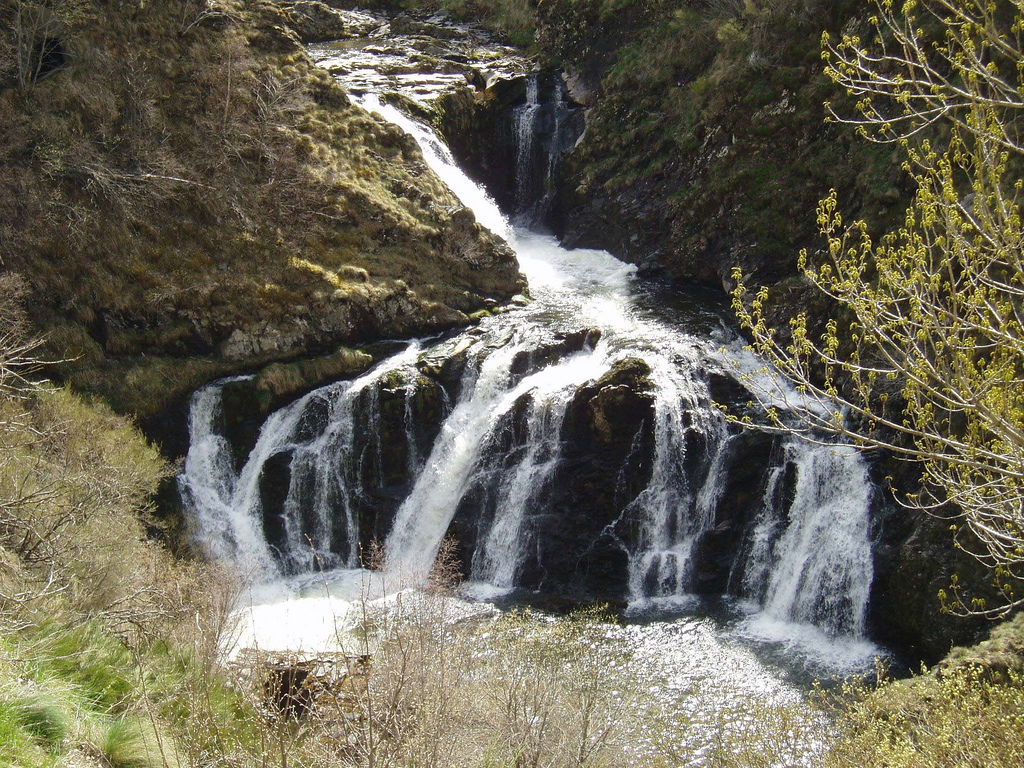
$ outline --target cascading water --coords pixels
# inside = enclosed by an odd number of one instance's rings
[[[235,475],[227,438],[217,431],[221,382],[199,391],[192,402],[191,447],[180,484],[200,541],[212,556],[236,558],[258,578],[360,563],[360,545],[383,534],[386,571],[417,583],[427,576],[445,537],[461,526],[467,575],[494,590],[603,583],[590,570],[558,583],[552,557],[584,562],[592,547],[575,548],[569,529],[590,523],[598,504],[618,511],[593,534],[622,555],[617,590],[638,606],[674,601],[696,592],[708,540],[730,525],[738,530],[731,550],[745,553],[746,562],[733,566],[733,589],[760,602],[766,613],[780,620],[815,623],[831,634],[861,636],[872,574],[869,536],[870,485],[864,461],[849,448],[785,442],[761,468],[759,502],[736,504],[733,476],[744,459],[737,431],[715,406],[709,376],[729,377],[734,355],[722,352],[722,335],[667,322],[642,301],[633,268],[600,251],[565,251],[553,238],[511,228],[492,201],[458,169],[436,133],[370,94],[361,103],[415,137],[428,163],[485,227],[509,240],[531,285],[533,302],[491,317],[454,340],[410,346],[361,377],[314,391],[270,416],[242,470]],[[567,440],[583,419],[594,434],[628,448],[607,484],[606,499],[559,501],[560,485],[580,472],[579,447]],[[632,397],[636,434],[616,435],[599,403]],[[394,431],[379,395],[397,375],[405,388]],[[599,384],[629,361],[639,361],[645,390],[635,395],[615,378]],[[415,405],[429,379],[446,405],[432,410]],[[398,470],[385,455],[395,441],[404,445]],[[517,119],[525,127],[536,117],[531,96]],[[428,443],[420,445],[424,417],[436,427]],[[437,374],[438,358],[458,369],[457,375]],[[579,481],[584,491],[606,480],[599,477]],[[373,535],[365,528],[370,517],[377,521]]]
[[[316,390],[271,415],[262,427],[256,444],[240,472],[235,474],[227,439],[214,431],[224,386],[237,379],[218,381],[198,391],[193,399],[189,451],[179,483],[186,506],[193,510],[194,538],[212,558],[232,558],[257,581],[323,567],[358,566],[360,537],[356,506],[364,492],[361,467],[374,441],[361,439],[372,434],[379,412],[373,407],[375,387],[388,374],[408,368],[420,350],[415,343],[365,375],[351,382],[341,382]],[[281,509],[267,510],[264,483],[268,478],[268,468],[275,459],[287,459],[286,465],[275,464],[275,472],[287,471],[288,485]]]
[[[774,618],[816,624],[833,633],[859,637],[864,635],[867,602],[873,575],[872,551],[866,533],[870,527],[871,487],[862,457],[851,446],[821,446],[795,441],[785,446],[785,465],[773,470],[767,488],[765,503],[752,532],[752,545],[745,563],[744,589],[761,600],[766,614]],[[787,510],[777,493],[787,464],[796,470],[792,501]]]
[[[475,554],[470,576],[476,581],[489,584],[501,589],[513,589],[521,562],[525,520],[531,507],[535,505],[543,495],[560,458],[560,432],[569,400],[563,387],[545,396],[532,395],[531,400],[531,412],[528,420],[527,451],[521,462],[499,480],[494,507],[502,510],[502,515],[496,517],[485,539]]]
[[[481,350],[482,360],[470,362],[470,380],[463,383],[464,395],[442,428],[442,433],[414,487],[400,509],[386,544],[387,566],[405,579],[422,580],[427,574],[461,500],[473,485],[495,483],[498,513],[482,551],[480,578],[496,576],[506,581],[512,578],[521,541],[506,534],[520,529],[525,505],[529,501],[531,486],[525,486],[547,462],[536,462],[557,443],[561,417],[575,390],[604,371],[603,355],[597,351],[575,355],[526,377],[511,387],[512,366],[519,352],[530,349],[528,339],[511,339],[498,351]],[[531,441],[506,478],[489,471],[487,451],[506,415],[524,396],[530,399],[526,420]],[[498,548],[499,542],[508,546],[503,552]]]
[[[550,73],[533,73],[526,78],[525,102],[513,109],[511,116],[515,161],[515,209],[513,219],[522,226],[529,227],[542,223],[551,208],[554,192],[555,178],[558,166],[578,140],[583,128],[579,109],[569,103],[564,83],[559,75]]]
[[[275,573],[269,548],[260,521],[242,505],[236,503],[237,482],[230,443],[218,430],[218,423],[222,416],[222,395],[224,385],[240,379],[226,379],[202,388],[192,397],[189,424],[190,444],[179,486],[185,507],[192,510],[193,537],[213,559],[233,559],[247,576],[257,579],[265,578]]]
[[[531,164],[536,143],[537,125],[542,106],[539,100],[539,76],[535,73],[527,77],[526,102],[513,110],[514,144],[516,156],[515,180],[517,209],[522,210],[531,204],[535,198],[529,185],[531,174]]]

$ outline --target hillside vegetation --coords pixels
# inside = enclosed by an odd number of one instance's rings
[[[838,95],[821,71],[819,42],[822,30],[843,26],[858,4],[786,0],[710,3],[693,0],[636,0],[630,3],[595,0],[542,0],[538,4],[540,49],[566,66],[577,95],[590,105],[587,131],[565,172],[562,226],[570,242],[605,246],[620,256],[666,272],[673,277],[729,286],[731,268],[739,264],[760,283],[775,283],[793,276],[798,248],[813,243],[817,233],[812,210],[829,188],[842,189],[863,215],[884,221],[901,197],[899,167],[891,152],[858,141],[851,130],[825,125],[823,102]]]
[[[513,254],[476,223],[426,167],[414,141],[351,104],[343,90],[311,63],[278,5],[266,1],[170,0],[161,3],[102,0],[6,0],[0,8],[0,170],[0,257],[5,270],[22,273],[30,286],[32,317],[47,334],[50,356],[63,361],[56,370],[81,390],[101,394],[120,411],[149,416],[214,376],[297,355],[331,352],[340,344],[442,329],[466,323],[466,314],[507,298],[522,288]]]
[[[217,634],[207,622],[213,615],[214,575],[204,567],[176,561],[146,535],[152,496],[169,469],[157,452],[124,419],[57,386],[30,383],[28,367],[35,345],[26,341],[24,320],[10,302],[22,289],[5,278],[0,310],[0,765],[33,768],[69,764],[115,768],[162,766],[161,751],[173,756],[176,742],[169,734],[188,719],[187,713],[208,706],[232,706],[225,689],[209,687],[207,700],[190,700],[204,676],[202,649],[210,659],[208,639]]]

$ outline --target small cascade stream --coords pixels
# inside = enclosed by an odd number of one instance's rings
[[[514,136],[516,155],[516,206],[521,210],[533,203],[528,184],[531,177],[530,163],[534,152],[537,122],[542,108],[539,98],[539,77],[535,73],[527,78],[526,97],[525,103],[515,108],[513,114]]]
[[[521,226],[530,227],[543,221],[552,206],[555,176],[559,164],[573,147],[582,130],[580,111],[569,104],[565,86],[561,78],[551,73],[535,72],[526,77],[525,102],[514,108],[512,114],[512,130],[515,147],[515,211],[511,213],[514,221]]]
[[[865,462],[847,447],[803,443],[748,432],[728,423],[719,406],[723,385],[738,403],[746,398],[738,370],[758,368],[726,321],[695,303],[683,320],[666,318],[636,280],[635,269],[600,250],[565,250],[551,237],[513,227],[484,192],[457,167],[443,141],[430,129],[368,92],[359,103],[414,136],[427,162],[485,227],[507,240],[517,253],[533,298],[450,339],[414,342],[354,380],[338,382],[309,393],[268,417],[247,457],[236,467],[222,412],[225,387],[245,386],[245,378],[213,382],[192,399],[191,445],[179,483],[197,541],[211,557],[232,559],[257,583],[322,570],[360,568],[375,542],[382,546],[384,571],[395,584],[418,584],[426,578],[446,537],[455,539],[471,594],[481,598],[526,591],[582,599],[627,600],[634,614],[692,607],[695,599],[726,594],[747,602],[756,621],[813,627],[818,637],[863,640],[872,571],[870,533],[872,490]],[[536,121],[561,109],[543,105],[537,78],[530,77],[525,102],[514,115],[524,179],[537,154]],[[524,182],[520,211],[546,203]],[[557,142],[543,151],[550,175],[562,149]]]

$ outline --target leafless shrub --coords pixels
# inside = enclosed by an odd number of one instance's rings
[[[338,652],[248,653],[239,672],[253,707],[262,711],[269,724],[261,749],[313,768],[341,765],[373,766],[377,768],[445,768],[450,765],[549,768],[597,766],[622,761],[618,728],[633,697],[605,656],[593,650],[604,616],[594,611],[555,621],[524,613],[498,615],[456,598],[457,573],[451,545],[445,545],[430,583],[424,588],[402,590],[400,584],[388,584],[389,598],[368,591],[348,615],[336,617]]]
[[[0,74],[12,80],[20,90],[28,90],[42,77],[63,65],[66,54],[61,38],[82,14],[84,6],[80,0],[3,0],[0,4],[0,18],[8,21],[0,52]]]
[[[223,3],[216,0],[186,0],[179,4],[178,17],[178,33],[183,36],[189,33],[198,26],[215,22],[225,22],[233,20],[236,15]]]

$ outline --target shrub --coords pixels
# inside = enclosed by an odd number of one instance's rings
[[[903,682],[886,681],[875,690],[861,686],[847,686],[844,690],[839,729],[840,737],[828,754],[827,768],[854,766],[860,768],[1012,768],[1019,765],[1024,749],[1024,675],[1013,671],[1004,682],[991,680],[982,667],[968,666],[940,676],[926,676]]]

